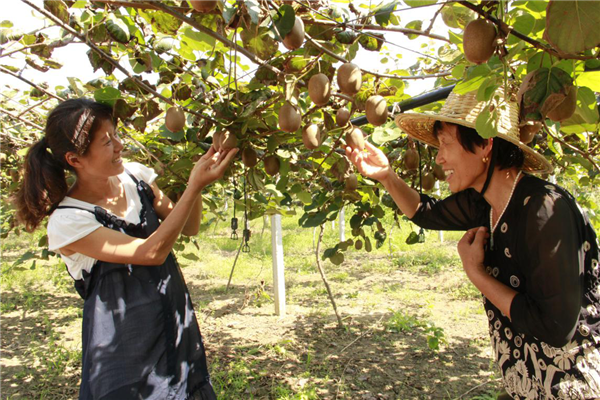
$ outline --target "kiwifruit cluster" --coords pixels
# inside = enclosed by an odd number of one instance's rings
[[[178,107],[172,107],[167,110],[165,120],[165,125],[168,130],[174,133],[180,131],[184,128],[185,124],[185,115],[182,109]]]
[[[481,64],[487,62],[493,54],[496,48],[496,29],[493,23],[492,23],[486,19],[477,19],[468,23],[464,30],[463,41],[463,47],[465,58],[469,61],[476,64]]]

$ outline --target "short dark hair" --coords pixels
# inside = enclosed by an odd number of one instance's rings
[[[496,159],[495,163],[501,170],[513,167],[522,168],[524,161],[524,155],[523,150],[514,144],[496,136],[494,139],[494,147],[496,147]],[[466,150],[473,153],[475,152],[475,146],[481,147],[487,144],[487,140],[479,135],[475,129],[458,124],[446,122],[447,124],[451,124],[457,126],[457,138],[462,147]],[[435,121],[433,128],[433,134],[436,139],[442,126],[442,121]]]

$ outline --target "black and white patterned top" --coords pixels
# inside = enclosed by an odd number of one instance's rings
[[[518,184],[511,200],[494,233],[494,249],[486,247],[484,264],[488,273],[499,281],[518,292],[511,305],[511,319],[504,315],[490,302],[483,297],[494,354],[502,373],[506,390],[514,399],[587,399],[600,398],[600,273],[598,240],[591,224],[570,193],[558,186],[526,174]],[[421,194],[421,206],[411,221],[424,228],[442,230],[465,230],[480,226],[489,226],[489,205],[474,189],[467,189],[440,201]]]

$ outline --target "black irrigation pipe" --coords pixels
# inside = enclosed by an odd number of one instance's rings
[[[413,97],[397,104],[400,109],[400,112],[402,112],[428,104],[440,100],[447,98],[451,91],[454,89],[455,85],[444,87],[424,94]],[[353,126],[361,126],[368,123],[366,116],[365,115],[355,118],[350,121]],[[388,106],[388,110],[392,112],[395,106]]]

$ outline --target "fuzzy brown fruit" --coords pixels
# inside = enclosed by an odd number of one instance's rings
[[[414,170],[418,168],[419,162],[419,157],[418,152],[414,149],[409,149],[405,152],[404,159],[404,163],[405,167],[409,170]]]
[[[367,119],[371,124],[375,126],[379,126],[383,124],[387,121],[388,113],[388,107],[385,98],[379,95],[375,95],[369,97],[366,102],[366,115]]]
[[[283,39],[283,43],[286,48],[290,50],[294,50],[302,46],[304,40],[305,34],[304,25],[303,20],[296,16],[294,25],[292,29]]]
[[[343,127],[347,125],[347,124],[350,119],[351,114],[349,110],[346,108],[340,108],[336,113],[336,122],[339,127]]]
[[[263,161],[266,173],[271,176],[273,176],[279,173],[280,166],[280,162],[278,157],[275,155],[271,155],[266,157]]]
[[[442,166],[437,164],[436,163],[433,169],[433,174],[436,179],[440,181],[444,181],[446,180],[446,176]]]
[[[321,143],[320,132],[319,126],[315,124],[310,124],[305,126],[302,132],[302,139],[305,146],[308,150],[313,150],[319,147]]]
[[[427,173],[422,177],[421,184],[422,188],[424,191],[428,191],[432,190],[435,184],[435,178],[433,174],[431,173]]]
[[[561,122],[571,117],[574,113],[576,108],[577,102],[577,86],[571,86],[568,90],[567,94],[564,100],[560,103],[557,106],[547,113],[547,117],[556,122]]]
[[[213,141],[212,145],[216,152],[220,152],[222,149],[222,144],[224,136],[226,131],[218,131],[213,134]]]
[[[347,145],[353,149],[351,150],[358,149],[359,151],[363,151],[365,147],[364,139],[364,135],[361,129],[357,127],[353,127],[350,131],[346,133],[345,138]]]
[[[256,152],[253,148],[249,147],[246,147],[242,152],[242,161],[245,166],[249,168],[251,168],[255,166],[258,162],[258,157]]]
[[[329,100],[331,93],[331,85],[328,77],[324,73],[320,73],[311,77],[308,83],[308,92],[311,99],[317,106],[322,106],[326,104]]]
[[[487,62],[493,54],[496,46],[495,42],[496,36],[496,30],[493,23],[485,19],[478,19],[470,22],[465,28],[463,39],[463,47],[465,56],[467,60],[476,64],[481,64]]]
[[[529,144],[534,138],[535,134],[539,132],[542,126],[541,123],[536,121],[536,122],[529,123],[524,125],[519,128],[520,141],[525,144]]]
[[[190,0],[191,7],[195,10],[202,13],[206,13],[211,11],[215,9],[217,5],[218,1],[216,0]]]
[[[356,174],[352,173],[348,176],[348,177],[345,182],[345,190],[348,191],[355,191],[358,187],[358,182]]]
[[[301,124],[301,115],[294,106],[290,102],[286,102],[279,110],[278,122],[280,129],[286,132],[294,132],[298,130]]]
[[[337,82],[340,89],[344,94],[351,96],[355,95],[360,90],[362,83],[362,74],[360,68],[356,65],[352,63],[345,63],[338,68],[337,75]]]
[[[167,129],[173,133],[181,131],[185,125],[185,116],[184,111],[177,107],[172,107],[167,110],[165,120],[165,124]]]
[[[221,149],[227,151],[237,147],[238,145],[238,141],[236,135],[226,130],[221,139]]]

